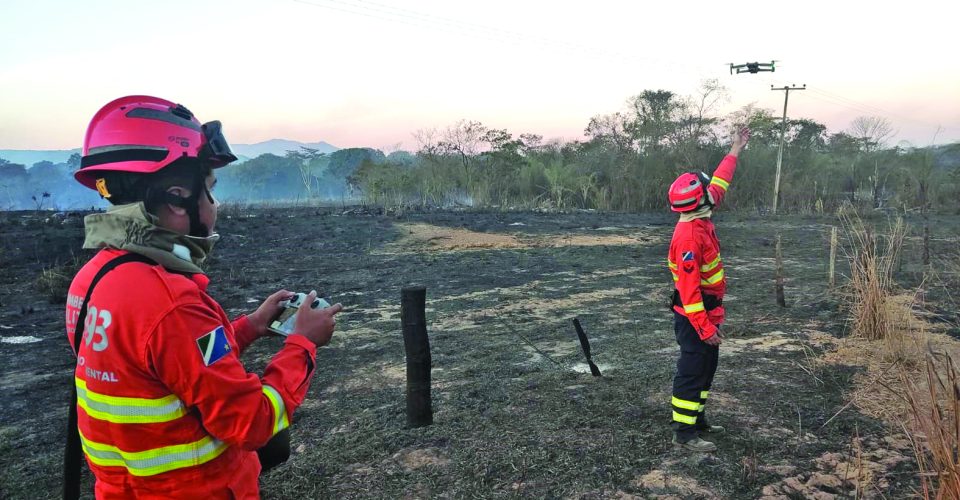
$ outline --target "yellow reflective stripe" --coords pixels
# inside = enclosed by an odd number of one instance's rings
[[[692,304],[683,306],[685,313],[692,313],[701,311],[705,311],[703,302],[699,302]]]
[[[701,272],[708,272],[712,270],[718,266],[721,262],[721,258],[719,254],[714,260],[709,263],[704,265],[700,267]]]
[[[709,391],[701,391],[700,396],[701,399],[707,399],[709,394]]]
[[[701,280],[701,284],[704,285],[704,284],[709,285],[715,284],[721,281],[724,277],[724,270],[722,269],[712,276]]]
[[[697,421],[697,416],[690,416],[686,415],[673,411],[673,420],[679,422],[692,425],[695,425]]]
[[[272,434],[276,434],[289,426],[289,421],[283,400],[277,391],[272,387],[268,385],[264,385],[262,388],[263,393],[267,396],[271,403],[273,408],[274,422]]]
[[[83,450],[90,461],[98,466],[107,466],[124,467],[133,476],[151,476],[177,469],[199,465],[210,461],[220,455],[228,448],[227,444],[208,436],[191,443],[163,447],[134,452],[125,451],[113,446],[88,440],[81,432],[80,436]]]
[[[695,411],[699,410],[701,408],[701,404],[698,402],[694,402],[680,399],[674,396],[672,399],[672,405],[683,409]]]
[[[710,184],[712,185],[716,185],[720,187],[725,191],[729,188],[729,182],[716,176],[714,176],[711,180]]]
[[[85,381],[75,377],[75,382],[77,389],[78,406],[84,409],[87,414],[94,419],[123,424],[134,423],[158,423],[167,422],[181,417],[186,414],[186,409],[183,403],[173,394],[161,398],[153,399],[109,396],[88,390]]]
[[[679,281],[679,277],[676,273],[672,273],[672,275],[673,281],[677,282]]]
[[[668,267],[673,270],[678,270],[678,268],[677,264],[673,263],[672,261],[668,260]]]

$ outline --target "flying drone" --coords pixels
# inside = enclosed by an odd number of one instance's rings
[[[750,73],[754,74],[760,72],[775,72],[775,65],[776,61],[772,61],[769,63],[763,63],[753,62],[736,65],[732,63],[729,63],[730,69],[730,75],[734,74],[734,70],[736,70],[736,74],[745,73]]]

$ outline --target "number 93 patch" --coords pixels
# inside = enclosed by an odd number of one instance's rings
[[[222,325],[195,340],[205,366],[209,366],[226,356],[232,350],[226,336],[225,330],[223,326]]]

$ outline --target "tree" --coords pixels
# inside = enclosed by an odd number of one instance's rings
[[[487,129],[481,122],[462,120],[445,129],[438,144],[439,149],[442,154],[451,155],[458,157],[465,176],[465,188],[469,190],[473,185],[475,175],[473,162],[480,150]]]
[[[318,183],[318,179],[326,166],[326,154],[321,152],[316,149],[302,146],[299,151],[293,150],[287,152],[285,157],[296,163],[300,174],[300,178],[306,192],[308,198],[314,197],[314,186]]]
[[[368,161],[378,164],[385,162],[385,156],[381,151],[370,148],[346,148],[334,152],[329,155],[329,162],[327,166],[327,170],[331,176],[338,179],[347,180],[361,165],[364,161]]]
[[[886,140],[895,133],[890,123],[886,118],[874,116],[859,116],[852,121],[849,130],[849,134],[858,140],[860,147],[863,152],[870,152],[877,151],[885,145]]]
[[[639,94],[628,99],[628,107],[632,114],[628,119],[625,128],[641,152],[655,151],[664,148],[674,136],[681,116],[686,110],[686,104],[673,92],[665,90],[646,90]]]
[[[70,173],[74,172],[80,168],[82,156],[78,153],[73,153],[67,160],[66,164]]]
[[[584,132],[586,136],[590,137],[593,142],[603,145],[612,146],[617,154],[625,152],[631,149],[632,143],[630,135],[627,130],[628,126],[627,121],[623,114],[618,112],[610,115],[599,115],[591,118]]]

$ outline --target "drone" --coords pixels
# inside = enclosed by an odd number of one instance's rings
[[[775,72],[775,65],[776,61],[775,60],[768,63],[763,63],[753,62],[736,65],[732,63],[729,63],[730,69],[730,75],[734,74],[734,70],[736,70],[736,74],[745,73],[750,73],[754,74],[760,72]]]

